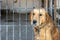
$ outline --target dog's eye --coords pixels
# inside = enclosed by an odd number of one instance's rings
[[[35,14],[36,13],[33,13],[33,17]]]
[[[39,14],[39,16],[42,16],[42,14]]]

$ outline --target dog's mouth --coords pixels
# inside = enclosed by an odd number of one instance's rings
[[[42,23],[40,24],[36,25],[38,24],[33,24],[33,26],[36,26],[40,28],[41,29],[42,27],[43,29],[46,24],[47,26],[47,23]]]
[[[44,23],[39,24],[41,23],[32,22],[31,24],[34,26],[38,26],[43,24]]]

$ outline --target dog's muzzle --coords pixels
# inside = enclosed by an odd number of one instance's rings
[[[38,22],[35,20],[33,20],[33,24],[36,24]]]

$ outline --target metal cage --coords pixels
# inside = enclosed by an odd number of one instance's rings
[[[30,19],[28,14],[34,7],[37,8],[38,8],[42,7],[46,9],[47,12],[48,10],[48,12],[51,16],[54,21],[60,30],[60,18],[58,17],[60,17],[59,13],[60,15],[59,9],[60,11],[60,0],[0,0],[0,40],[34,40],[33,36],[34,37],[32,26],[30,22]]]

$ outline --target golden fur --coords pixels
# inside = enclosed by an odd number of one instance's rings
[[[42,8],[40,9],[33,9],[31,12],[31,16],[30,14],[31,18],[31,25],[32,23],[33,25],[34,36],[34,40],[60,40],[59,38],[60,38],[59,30],[58,29],[48,14],[45,10],[46,9]],[[33,20],[34,20],[38,21],[34,24],[33,24]],[[41,15],[40,16],[40,14],[41,14]]]

